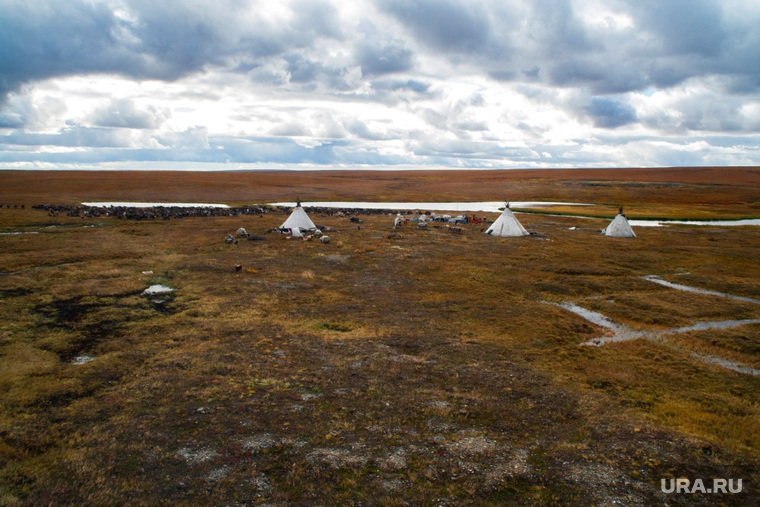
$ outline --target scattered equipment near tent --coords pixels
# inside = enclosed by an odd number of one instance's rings
[[[623,212],[623,208],[621,206],[619,213],[608,226],[604,232],[605,235],[610,237],[629,238],[635,238],[636,236],[632,229]]]
[[[280,229],[291,229],[293,237],[302,237],[304,232],[310,232],[318,229],[312,221],[302,207],[299,199],[297,199],[296,207],[288,218],[280,227]]]
[[[485,232],[487,234],[502,237],[511,237],[526,236],[530,234],[520,223],[509,208],[509,203],[507,202],[502,213]]]

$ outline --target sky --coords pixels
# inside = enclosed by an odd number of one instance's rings
[[[53,0],[0,0],[0,169],[182,169],[205,170],[376,168],[391,169],[633,167],[760,165],[760,1],[752,0]]]

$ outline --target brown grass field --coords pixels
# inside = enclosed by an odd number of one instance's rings
[[[667,169],[383,172],[64,172],[0,171],[0,489],[0,505],[757,505],[760,501],[760,375],[729,370],[704,358],[715,357],[760,370],[760,322],[726,329],[672,330],[702,322],[760,319],[760,237],[759,227],[678,226],[636,229],[636,239],[610,239],[598,233],[623,204],[629,217],[737,218],[760,217],[760,167]],[[55,216],[31,207],[42,203],[72,205],[91,200],[227,203],[238,206],[296,199],[306,200],[434,201],[547,200],[596,203],[589,213],[603,218],[517,213],[531,237],[496,238],[481,234],[482,224],[468,224],[456,235],[442,225],[426,231],[405,224],[392,240],[393,216],[360,214],[360,227],[346,216],[313,213],[314,222],[331,227],[329,245],[264,232],[283,223],[287,213],[273,208],[263,215],[141,220]],[[595,346],[580,345],[611,332],[557,305],[570,303],[605,315],[616,323],[648,337]],[[714,478],[742,479],[742,493],[662,493],[661,478],[702,479],[709,489]],[[744,298],[680,291],[641,278],[652,274],[670,282]],[[268,239],[225,244],[224,238],[241,226]],[[167,295],[147,298],[141,291],[159,282],[177,290]]]

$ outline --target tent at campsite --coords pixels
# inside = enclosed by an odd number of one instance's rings
[[[503,237],[512,237],[529,235],[529,233],[520,223],[509,208],[509,203],[506,203],[505,208],[501,215],[496,220],[485,232],[486,234]]]
[[[303,232],[316,231],[317,227],[311,220],[303,208],[301,207],[300,200],[298,200],[296,206],[296,207],[288,218],[280,227],[280,229],[291,229],[293,237],[302,237]]]
[[[604,231],[605,235],[610,237],[631,238],[635,238],[636,236],[626,218],[621,207],[618,215],[617,215]]]

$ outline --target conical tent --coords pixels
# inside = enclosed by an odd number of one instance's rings
[[[631,238],[635,238],[636,236],[626,218],[621,207],[621,209],[619,213],[607,227],[604,232],[605,235],[610,237]]]
[[[489,228],[485,232],[486,234],[503,237],[512,237],[529,235],[529,233],[520,223],[509,208],[509,204],[507,203],[503,212]]]
[[[285,222],[279,227],[282,229],[291,229],[293,237],[302,237],[302,230],[311,231],[318,229],[316,226],[311,220],[303,208],[301,207],[299,202],[294,210]]]

